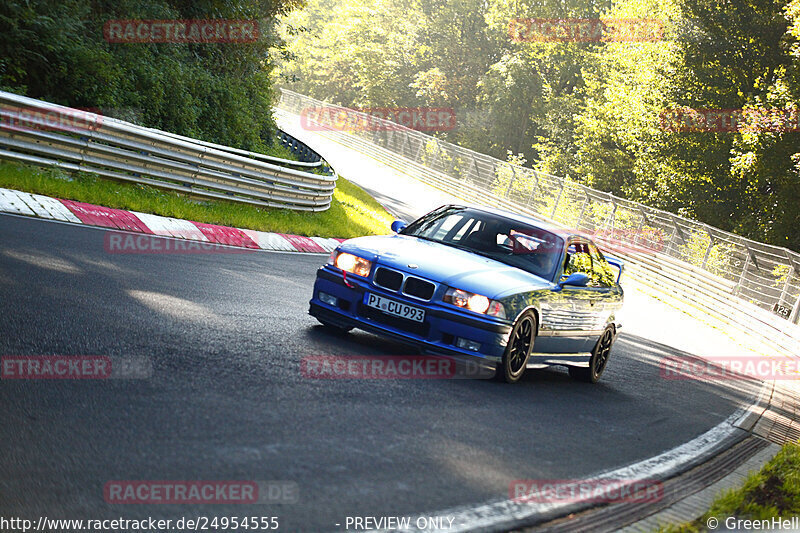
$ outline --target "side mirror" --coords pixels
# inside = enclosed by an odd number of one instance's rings
[[[396,233],[398,233],[402,230],[407,226],[407,223],[401,220],[395,220],[391,225],[391,230]]]
[[[575,272],[566,279],[558,283],[556,290],[561,290],[565,286],[569,286],[584,287],[588,285],[589,280],[589,276],[582,272]]]

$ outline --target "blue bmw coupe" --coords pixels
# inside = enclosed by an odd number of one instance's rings
[[[466,355],[480,358],[487,364],[496,365],[496,377],[510,383],[518,381],[526,369],[558,365],[567,367],[572,378],[595,384],[603,372],[620,326],[614,318],[623,301],[623,291],[619,283],[623,265],[616,259],[606,258],[589,237],[520,215],[492,209],[447,204],[408,224],[396,220],[392,225],[393,235],[359,237],[343,242],[318,271],[309,313],[325,326],[343,331],[357,328],[412,344],[431,354]]]

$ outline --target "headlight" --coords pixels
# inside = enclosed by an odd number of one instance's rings
[[[500,302],[490,299],[485,296],[454,288],[450,288],[446,292],[443,299],[446,303],[449,303],[458,307],[465,308],[471,311],[501,318],[506,318],[504,307]]]
[[[335,257],[333,264],[338,268],[344,271],[363,277],[368,277],[372,266],[372,262],[357,256],[344,252],[339,252]]]

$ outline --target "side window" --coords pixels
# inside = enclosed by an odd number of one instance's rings
[[[562,279],[563,279],[574,273],[579,272],[587,274],[591,279],[593,275],[591,257],[586,244],[582,243],[574,243],[569,245],[565,262],[564,273]]]
[[[615,284],[616,276],[614,269],[611,266],[605,259],[600,251],[594,244],[590,244],[589,249],[592,260],[593,270],[592,280],[593,286],[604,287],[610,287]]]

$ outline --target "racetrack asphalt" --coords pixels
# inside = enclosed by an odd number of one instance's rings
[[[153,366],[151,378],[122,380],[0,380],[0,423],[4,451],[0,456],[0,516],[61,518],[279,516],[282,531],[343,531],[346,516],[416,515],[507,496],[510,481],[521,479],[577,479],[649,457],[690,440],[720,422],[749,400],[749,395],[720,383],[662,379],[658,365],[662,358],[683,353],[671,346],[623,330],[601,382],[595,386],[575,382],[561,369],[530,372],[514,386],[483,380],[321,380],[302,377],[300,359],[313,355],[396,355],[414,353],[409,348],[367,333],[330,334],[306,314],[315,272],[327,256],[292,253],[111,254],[104,251],[104,230],[0,214],[0,355],[101,355],[122,359],[144,356]],[[299,503],[263,505],[125,505],[105,503],[102,490],[108,480],[287,480],[299,485]]]

